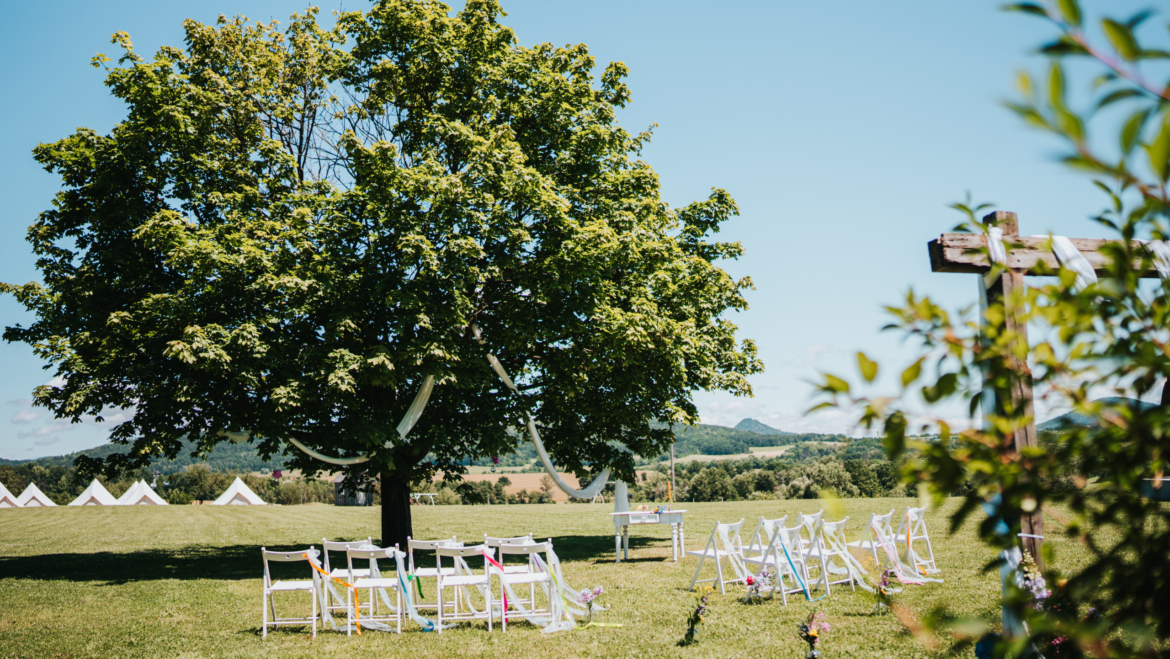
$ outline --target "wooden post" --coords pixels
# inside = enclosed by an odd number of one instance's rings
[[[1029,419],[1028,423],[1007,437],[1007,447],[1012,459],[1018,460],[1020,448],[1038,446],[1038,437],[1034,419],[1032,374],[1026,360],[1013,360],[1004,366],[1012,375],[1007,389],[996,390],[996,414],[1006,416],[1023,416]],[[1012,332],[1024,343],[1028,343],[1027,324],[1016,304],[1025,290],[1024,271],[1008,267],[998,278],[986,284],[987,309],[998,303],[1004,306],[1005,331]],[[1030,511],[1006,511],[1009,516],[1019,515],[1021,543],[1040,568],[1044,567],[1041,551],[1043,531],[1043,522],[1040,508]],[[983,218],[984,224],[1002,228],[1005,241],[1018,237],[1018,222],[1016,213],[998,211]]]
[[[670,447],[670,471],[671,489],[672,495],[677,492],[677,488],[675,480],[674,453],[674,445],[673,441]]]

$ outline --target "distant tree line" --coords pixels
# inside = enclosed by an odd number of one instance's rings
[[[827,455],[811,461],[797,462],[786,455],[782,458],[766,459],[725,460],[708,463],[688,462],[676,464],[676,501],[708,502],[713,501],[796,499],[814,499],[830,492],[839,497],[916,496],[915,486],[900,485],[900,467],[887,460],[840,459],[835,455]],[[666,500],[669,468],[661,464],[654,472],[644,474],[637,484],[627,484],[631,502],[660,502]]]

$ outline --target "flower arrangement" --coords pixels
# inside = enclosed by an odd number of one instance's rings
[[[1045,610],[1045,601],[1053,594],[1047,587],[1046,581],[1032,556],[1028,552],[1024,552],[1018,569],[1021,576],[1022,588],[1031,595],[1032,600],[1030,606],[1036,610]]]
[[[766,588],[771,595],[774,578],[772,570],[769,566],[765,566],[758,575],[747,575],[745,582],[747,588],[747,592],[743,602],[746,604],[758,604],[763,603],[764,599],[760,593],[761,587]]]
[[[602,586],[597,586],[591,590],[589,589],[582,589],[578,594],[578,601],[585,606],[587,615],[586,623],[591,622],[594,611],[603,609],[593,601],[604,592]]]
[[[902,590],[892,585],[892,578],[896,577],[896,573],[893,568],[889,567],[882,568],[872,557],[866,557],[863,563],[870,580],[874,585],[874,595],[875,601],[873,612],[876,616],[887,613],[892,609],[895,594]]]
[[[714,592],[714,588],[707,586],[700,589],[696,592],[696,600],[694,609],[690,611],[688,619],[688,628],[683,639],[677,644],[682,647],[693,645],[696,641],[697,626],[703,621],[703,616],[706,612],[710,596]]]
[[[831,626],[826,620],[826,615],[822,612],[817,612],[809,615],[807,620],[797,626],[800,638],[809,645],[809,650],[806,654],[806,659],[819,659],[820,655],[817,646],[822,637],[831,630]]]

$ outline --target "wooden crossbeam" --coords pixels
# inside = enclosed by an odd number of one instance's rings
[[[928,243],[932,272],[965,273],[985,273],[991,268],[985,236],[981,234],[965,233],[947,233]],[[1059,263],[1051,251],[1048,237],[1022,237],[1010,234],[1005,230],[1004,241],[1008,249],[1007,267],[1028,274],[1033,274],[1042,263],[1050,273],[1059,270]],[[1109,259],[1100,249],[1104,245],[1112,240],[1072,238],[1070,242],[1081,252],[1099,275],[1105,274]],[[1155,278],[1160,275],[1152,266],[1152,256],[1143,263],[1141,259],[1136,259],[1132,267],[1140,272],[1140,277]],[[1139,251],[1144,248],[1135,242],[1134,249]]]

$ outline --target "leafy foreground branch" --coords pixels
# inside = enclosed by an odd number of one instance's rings
[[[1106,208],[1094,218],[1118,239],[1100,248],[1109,261],[1098,283],[1078,289],[1072,270],[1052,271],[1054,278],[989,305],[978,318],[956,318],[928,298],[910,292],[902,305],[888,308],[894,321],[888,326],[918,346],[920,357],[902,372],[897,395],[854,391],[876,381],[880,365],[859,353],[860,382],[827,373],[819,389],[829,405],[861,407],[865,427],[881,427],[889,458],[908,457],[904,473],[938,498],[969,482],[962,507],[952,516],[952,530],[981,508],[987,513],[978,530],[982,541],[1001,551],[1018,547],[1022,516],[1061,505],[1073,514],[1046,533],[1049,539],[1061,534],[1086,548],[1092,558],[1078,570],[1065,567],[1053,543],[1044,544],[1042,573],[1034,566],[1009,575],[1004,610],[1022,619],[1028,631],[1003,641],[997,650],[1019,657],[1037,648],[1047,656],[1159,656],[1170,637],[1170,507],[1140,496],[1147,479],[1161,486],[1170,449],[1170,413],[1164,384],[1170,375],[1170,286],[1141,284],[1140,271],[1156,267],[1151,251],[1134,240],[1170,238],[1166,186],[1170,173],[1170,108],[1162,85],[1149,82],[1148,62],[1170,58],[1170,51],[1143,45],[1147,11],[1124,20],[1101,19],[1102,42],[1094,44],[1076,0],[1063,0],[1051,6],[1023,2],[1007,8],[1044,18],[1058,29],[1057,39],[1039,50],[1049,58],[1046,95],[1037,92],[1029,74],[1020,74],[1022,98],[1008,106],[1030,124],[1057,136],[1069,150],[1063,162],[1092,176],[1092,183],[1106,195]],[[984,412],[982,428],[957,431],[941,420],[917,422],[914,409],[961,405],[974,417],[986,408],[983,391],[1003,391],[1026,377],[1052,401],[1067,403],[1091,422],[1062,429],[1041,446],[1015,450],[1014,435],[1033,421],[1027,408],[999,402],[993,412]],[[1101,72],[1088,86],[1091,101],[1078,111],[1067,98],[1068,76],[1062,62],[1071,57],[1088,57]],[[994,623],[957,619],[937,610],[922,623],[930,630],[950,629],[967,646]],[[966,231],[982,232],[973,204],[956,205],[967,217]],[[1039,330],[1031,346],[1015,328],[1029,325]],[[1160,398],[1163,405],[1138,405],[1133,399]],[[907,438],[915,432],[934,435],[929,442]]]

